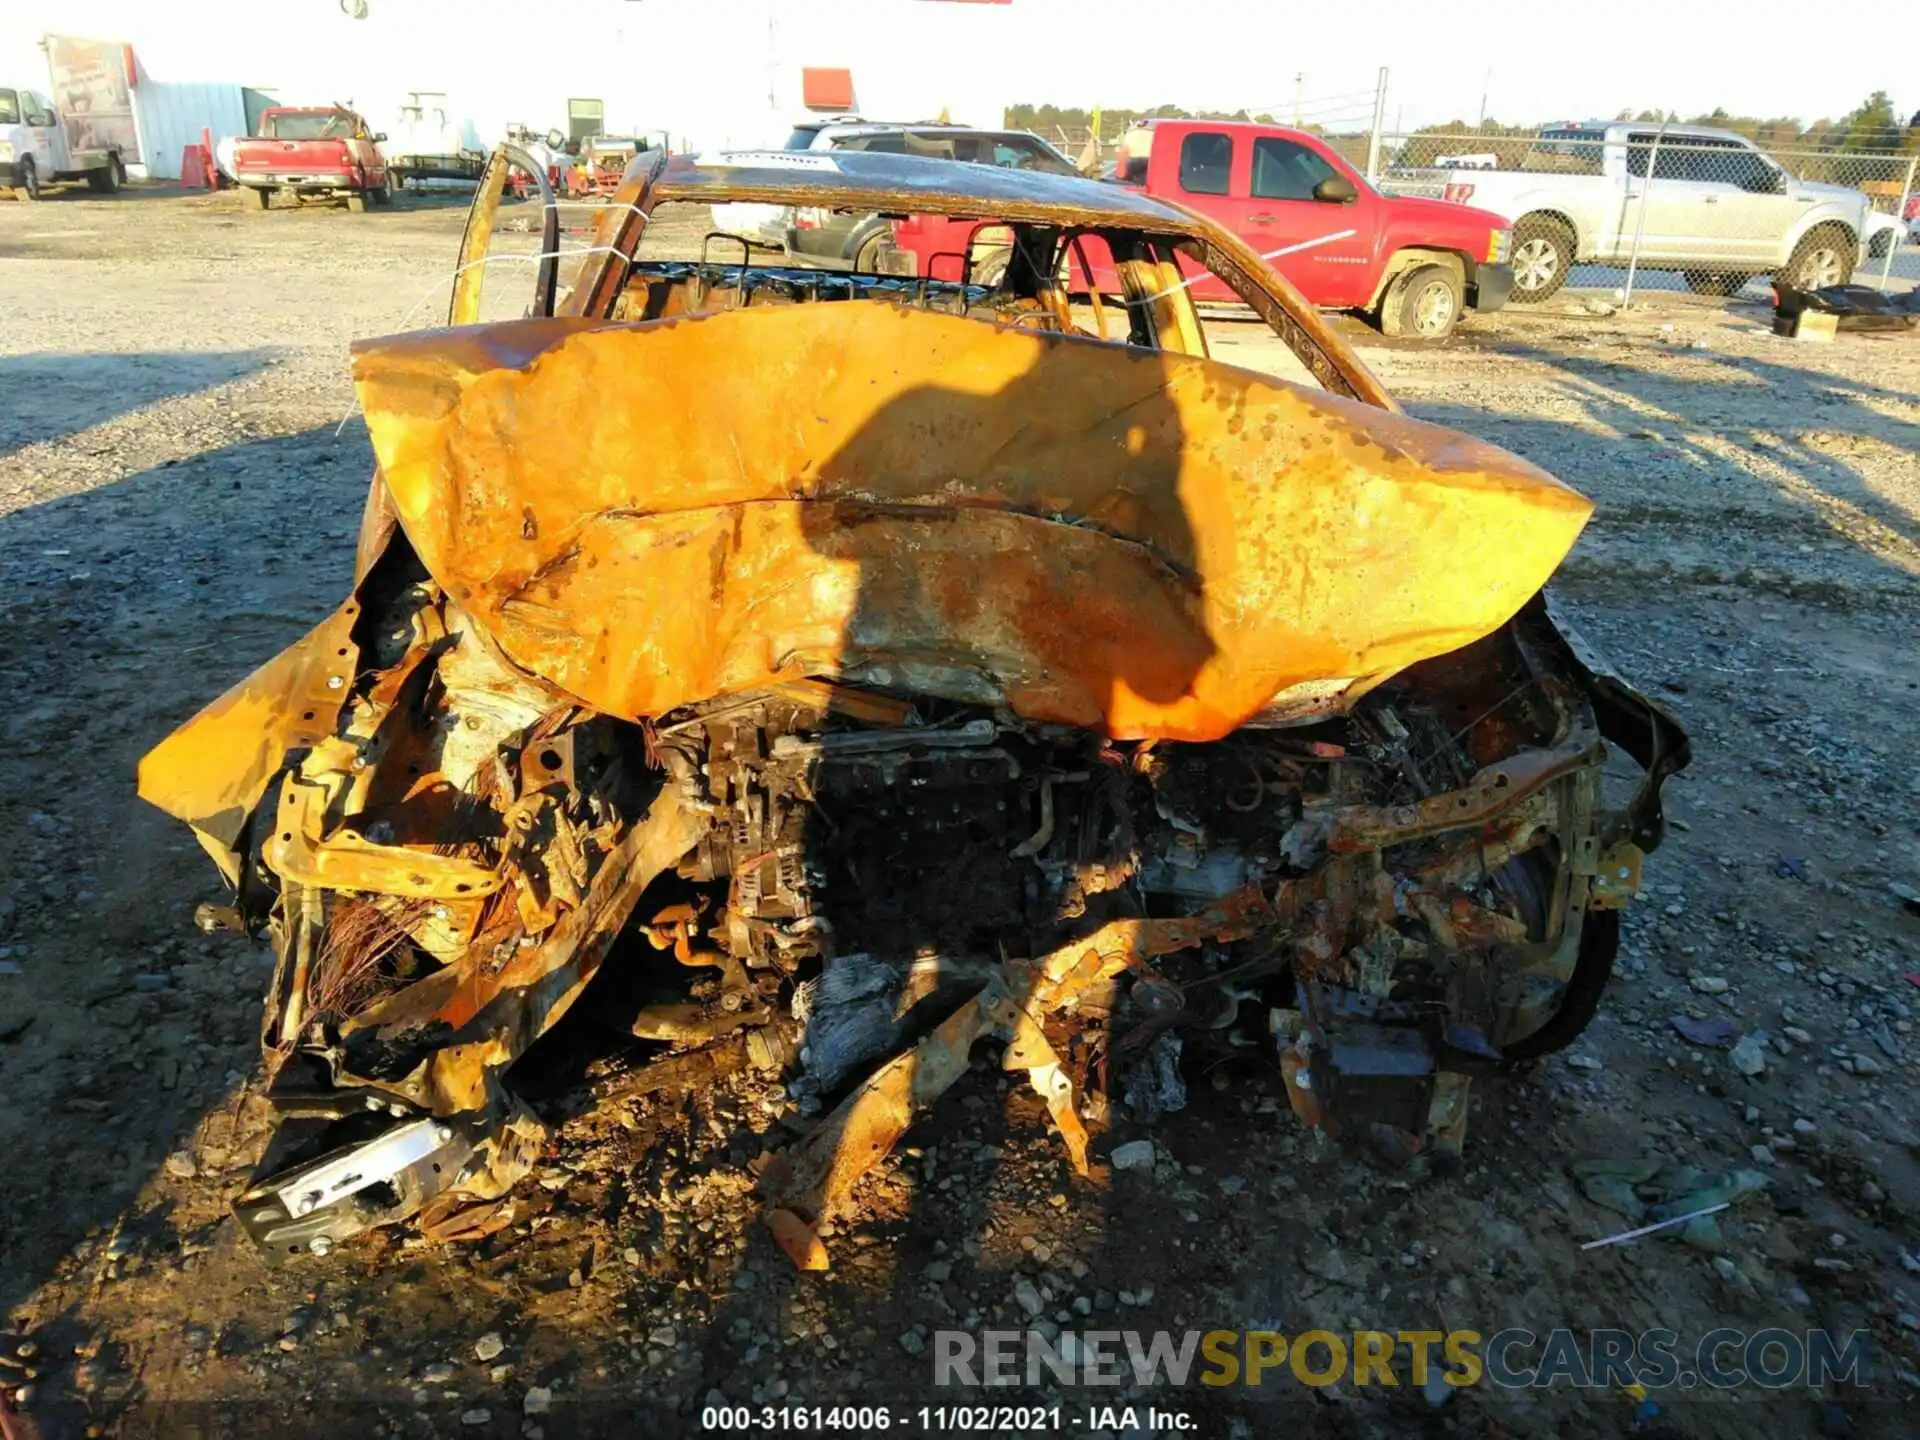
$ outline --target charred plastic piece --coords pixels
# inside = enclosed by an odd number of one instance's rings
[[[634,166],[619,214],[642,220],[664,194],[896,208],[889,185],[958,214],[1004,213],[1030,253],[1099,239],[1121,267],[1126,343],[1088,338],[1050,263],[1019,265],[997,290],[643,261],[573,277],[570,314],[361,344],[355,374],[378,460],[353,594],[309,636],[209,706],[142,761],[140,793],[190,824],[235,893],[228,923],[272,932],[278,956],[261,1035],[279,1131],[236,1215],[270,1259],[324,1253],[367,1227],[410,1219],[434,1237],[476,1236],[504,1224],[546,1131],[516,1090],[514,1066],[584,994],[661,1068],[759,1069],[822,1121],[761,1176],[775,1237],[805,1266],[828,1263],[815,1230],[989,1042],[1040,1094],[1075,1171],[1096,1174],[1095,1138],[1115,1113],[1177,1109],[1185,1054],[1264,1055],[1304,1121],[1336,1131],[1386,1124],[1417,1144],[1460,1147],[1472,1078],[1568,1043],[1594,1014],[1643,859],[1661,840],[1660,784],[1687,761],[1686,738],[1557,618],[1542,588],[1589,513],[1587,501],[1512,455],[1399,415],[1320,319],[1201,219],[1072,179],[982,180],[856,155],[840,178]],[[1209,361],[1174,255],[1220,265],[1329,389],[1295,387]],[[1602,793],[1609,746],[1643,771],[1630,796]]]

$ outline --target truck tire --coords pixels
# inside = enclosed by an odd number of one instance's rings
[[[122,163],[118,156],[111,156],[107,165],[88,171],[87,182],[90,189],[98,193],[112,194],[119,190],[124,177]]]
[[[374,205],[386,205],[391,203],[394,195],[394,182],[390,171],[381,186],[368,191],[368,200]]]
[[[33,160],[30,156],[21,160],[19,165],[20,185],[16,186],[14,192],[17,199],[24,202],[37,201],[41,196],[40,180]]]
[[[1689,289],[1698,294],[1719,297],[1726,297],[1738,294],[1754,276],[1748,272],[1729,272],[1694,270],[1685,270],[1682,275]]]
[[[876,217],[863,224],[848,236],[843,252],[844,258],[857,270],[876,272],[879,256],[892,246],[891,222]]]
[[[1538,303],[1550,297],[1562,287],[1575,261],[1575,236],[1565,223],[1549,216],[1537,215],[1521,218],[1514,231],[1512,264],[1515,272],[1515,283],[1510,298],[1513,303]]]
[[[264,211],[268,208],[270,195],[266,188],[248,185],[243,185],[241,189],[242,205],[244,209],[251,211]]]
[[[1811,290],[1847,284],[1853,273],[1856,249],[1852,235],[1844,227],[1837,225],[1821,225],[1808,232],[1796,245],[1781,276],[1800,289]]]
[[[1381,301],[1376,321],[1383,335],[1410,338],[1437,343],[1452,335],[1464,307],[1464,287],[1458,273],[1449,266],[1438,264],[1415,265],[1394,280]]]
[[[970,283],[996,289],[1002,284],[1009,268],[1011,256],[1011,247],[994,249],[981,257],[977,264],[973,265],[968,276]]]

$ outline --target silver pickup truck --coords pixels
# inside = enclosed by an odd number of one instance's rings
[[[1690,288],[1703,294],[1731,295],[1756,275],[1778,273],[1807,288],[1846,283],[1866,248],[1878,218],[1864,193],[1843,187],[1797,180],[1736,132],[1693,126],[1593,122],[1546,129],[1513,169],[1462,168],[1449,173],[1444,196],[1505,215],[1514,223],[1515,302],[1538,302],[1558,291],[1574,264],[1625,265],[1638,239],[1640,268],[1681,272]]]

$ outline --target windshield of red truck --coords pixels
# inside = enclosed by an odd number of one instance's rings
[[[334,139],[350,139],[354,132],[354,124],[351,118],[339,112],[285,113],[265,119],[263,133],[268,137],[286,140]]]

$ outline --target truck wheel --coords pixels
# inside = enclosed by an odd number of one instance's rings
[[[879,274],[882,256],[894,250],[890,230],[883,230],[867,237],[859,246],[853,260],[855,270],[864,273]]]
[[[252,211],[265,211],[269,204],[269,192],[266,188],[247,185],[242,185],[241,192],[243,208]]]
[[[394,183],[390,172],[380,187],[371,190],[366,194],[369,202],[376,205],[386,205],[392,202],[394,191]]]
[[[33,159],[29,156],[22,160],[19,167],[20,183],[15,189],[16,198],[22,201],[37,201],[41,196],[40,182]]]
[[[992,250],[985,254],[974,264],[968,277],[971,284],[997,289],[1003,283],[1010,265],[1011,246]]]
[[[1383,297],[1378,314],[1378,325],[1383,334],[1396,337],[1402,336],[1432,342],[1443,341],[1453,332],[1463,308],[1463,284],[1452,268],[1440,264],[1417,265],[1396,279]]]
[[[1847,284],[1854,270],[1855,248],[1852,237],[1844,228],[1837,226],[1818,226],[1797,243],[1784,272],[1784,278],[1800,289],[1812,290]]]
[[[117,156],[112,156],[107,165],[89,171],[87,177],[89,188],[96,192],[110,194],[118,191],[122,182],[122,164]]]
[[[1738,294],[1753,277],[1748,272],[1716,272],[1697,270],[1687,270],[1682,273],[1687,285],[1694,293],[1708,296],[1725,297]]]
[[[1515,227],[1512,260],[1515,278],[1511,299],[1516,303],[1536,303],[1547,299],[1561,288],[1574,262],[1575,242],[1571,230],[1561,221],[1545,216],[1524,217]]]

